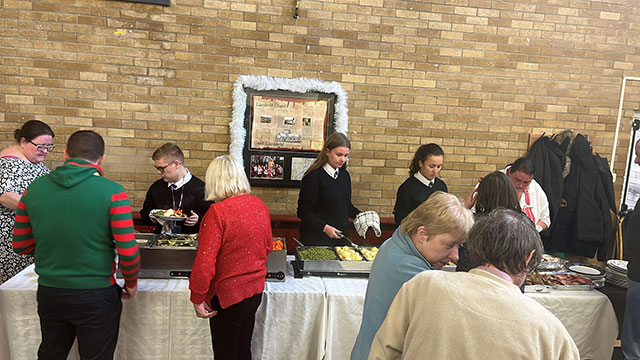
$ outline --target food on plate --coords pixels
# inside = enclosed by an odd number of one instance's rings
[[[543,254],[542,257],[542,261],[557,262],[565,262],[567,261],[563,259],[558,257],[555,257],[549,254]]]
[[[543,274],[535,273],[527,275],[524,285],[539,285],[537,284],[552,285],[594,285],[591,280],[582,276],[578,274],[573,273],[551,274]]]
[[[594,285],[593,281],[578,274],[572,273],[566,274],[558,274],[544,275],[548,276],[552,283],[563,285]]]
[[[564,266],[566,262],[566,260],[547,254],[543,254],[541,262],[535,270],[539,272],[546,271],[560,271],[564,270]]]
[[[360,251],[367,260],[372,261],[374,260],[377,254],[378,250],[379,249],[377,247],[367,248],[362,247],[364,248],[360,248]]]
[[[343,246],[341,247],[335,247],[335,249],[339,256],[341,260],[352,261],[362,261],[362,256],[352,248],[351,248],[347,246]]]
[[[310,248],[306,248],[299,251],[300,259],[305,260],[337,260],[335,253],[331,250],[325,247],[312,247]]]
[[[549,278],[544,275],[538,273],[534,273],[532,274],[528,274],[525,281],[525,285],[552,285],[551,280],[550,282]]]
[[[274,241],[273,242],[273,250],[283,250],[284,248],[284,244],[282,240],[276,240]]]
[[[180,234],[178,235],[165,235],[161,238],[156,241],[155,245],[165,247],[197,247],[197,234]]]
[[[543,261],[536,267],[536,271],[540,272],[547,271],[560,271],[564,270],[564,263],[562,262],[555,262]]]
[[[183,210],[179,209],[177,210],[169,209],[167,210],[160,210],[153,213],[153,215],[159,216],[172,217],[188,217],[184,214]]]

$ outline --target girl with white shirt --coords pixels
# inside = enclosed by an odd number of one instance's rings
[[[346,165],[351,146],[349,140],[344,134],[336,132],[327,137],[322,150],[315,161],[306,172],[302,180],[299,194],[297,214],[301,220],[300,227],[300,237],[302,242],[307,245],[338,245],[344,242],[339,241],[341,234],[346,233],[349,218],[355,218],[360,211],[351,203],[351,180]]]
[[[441,147],[433,142],[429,144],[420,146],[416,152],[410,166],[409,176],[398,189],[396,201],[393,212],[396,226],[399,226],[401,222],[406,216],[423,202],[428,199],[430,195],[437,191],[449,192],[447,186],[438,176],[442,168],[444,157],[444,153]]]

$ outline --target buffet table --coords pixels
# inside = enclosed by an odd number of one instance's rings
[[[290,271],[285,282],[267,282],[262,302],[257,312],[252,347],[253,357],[257,359],[348,359],[359,329],[367,282],[365,278],[307,277],[295,280]],[[137,296],[131,300],[124,300],[119,339],[115,359],[212,359],[208,321],[196,317],[189,299],[188,281],[175,279],[167,280],[141,279]],[[597,291],[553,291],[545,294],[527,294],[552,311],[564,324],[578,346],[583,359],[610,360],[618,330],[617,321],[611,304],[606,296]],[[33,265],[0,286],[0,359],[35,359],[40,340],[39,323],[36,304],[37,275],[33,271]],[[68,359],[78,359],[77,353],[73,352]]]
[[[114,359],[209,359],[213,358],[208,320],[197,318],[189,298],[188,279],[140,279],[136,296],[130,300],[124,300],[118,343]],[[253,357],[257,359],[282,359],[291,358],[292,354],[301,359],[321,359],[325,350],[326,323],[325,316],[327,310],[324,284],[320,277],[309,277],[298,279],[288,276],[285,283],[267,282],[262,302],[257,312],[252,347]],[[0,286],[0,359],[36,359],[37,350],[41,339],[36,299],[37,276],[32,265]],[[80,359],[73,348],[68,359],[73,360]]]

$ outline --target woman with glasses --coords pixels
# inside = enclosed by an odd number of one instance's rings
[[[143,222],[148,225],[158,225],[155,231],[159,233],[162,229],[157,218],[150,214],[152,210],[158,209],[165,210],[171,209],[180,210],[186,215],[186,219],[183,223],[179,223],[172,229],[174,233],[181,233],[185,234],[198,233],[201,219],[211,203],[204,200],[204,193],[205,185],[203,181],[191,174],[184,164],[184,154],[176,143],[166,143],[154,151],[152,158],[155,170],[162,177],[151,185],[148,191],[140,213]]]
[[[47,155],[54,147],[52,141],[55,135],[52,129],[46,123],[36,120],[29,120],[21,128],[14,131],[14,135],[16,143],[0,151],[0,284],[8,280],[33,262],[33,256],[17,255],[12,248],[12,236],[15,217],[15,210],[22,194],[33,180],[50,172],[43,162]]]

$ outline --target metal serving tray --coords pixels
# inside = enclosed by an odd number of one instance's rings
[[[139,273],[139,278],[158,278],[162,279],[171,278],[189,278],[198,247],[197,237],[189,234],[175,234],[169,235],[163,234],[145,234],[139,237],[140,234],[136,234],[136,241],[139,247],[141,265]],[[152,240],[148,240],[149,235],[152,235]]]
[[[286,257],[287,255],[286,238],[280,237],[273,238],[273,242],[280,241],[283,243],[283,249],[279,250],[274,250],[268,255],[266,264],[267,272],[265,276],[265,281],[278,281],[280,282],[285,281],[287,269],[287,264]]]
[[[298,268],[302,274],[313,275],[327,275],[346,276],[350,275],[359,276],[368,276],[371,270],[372,261],[368,261],[362,256],[364,260],[340,260],[338,255],[333,247],[323,246],[296,246],[295,256]],[[306,260],[301,258],[300,253],[301,250],[319,247],[329,249],[335,256],[337,260]],[[351,248],[358,252],[356,248]]]

